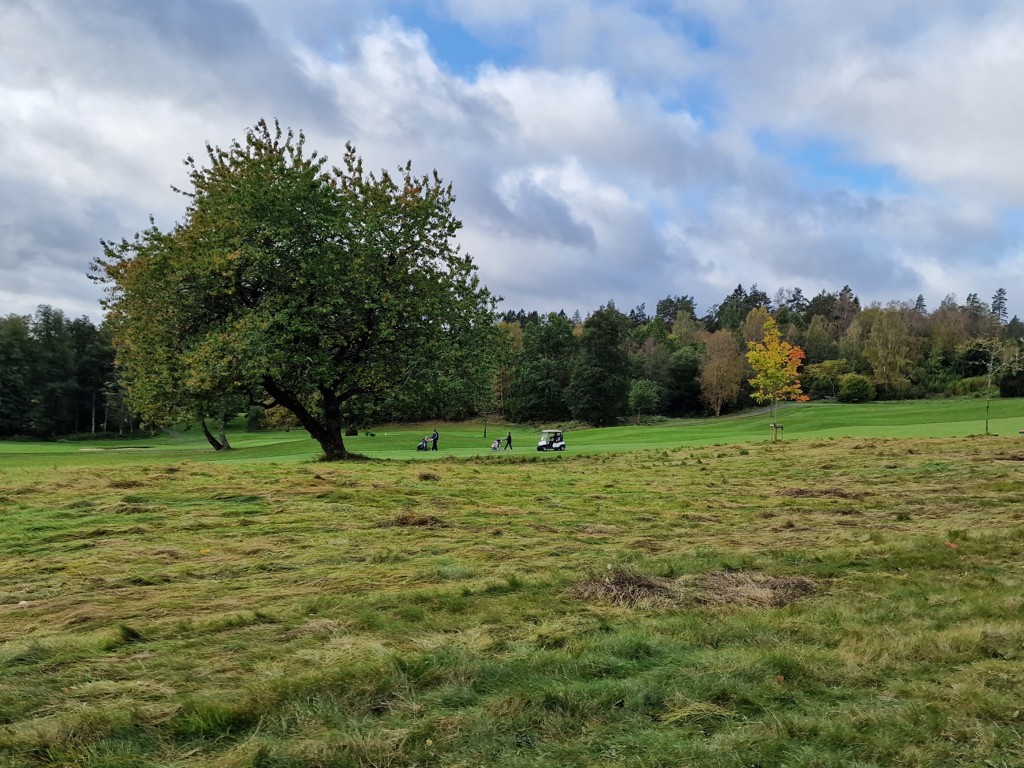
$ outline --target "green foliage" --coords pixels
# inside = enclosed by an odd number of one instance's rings
[[[305,139],[260,122],[226,149],[208,145],[205,168],[189,158],[189,203],[182,221],[167,233],[153,226],[132,240],[104,244],[104,257],[93,266],[108,290],[107,302],[120,367],[133,405],[150,420],[164,423],[203,413],[206,403],[236,392],[266,406],[290,410],[331,459],[347,456],[342,434],[345,423],[369,418],[389,394],[418,382],[426,397],[475,397],[437,384],[463,371],[469,380],[493,329],[491,296],[479,284],[472,261],[451,242],[461,225],[451,212],[454,196],[438,175],[415,177],[407,163],[396,181],[389,173],[367,174],[350,144],[342,168],[327,169],[326,158],[305,151]]]
[[[864,342],[863,351],[864,356],[871,365],[874,382],[888,391],[898,391],[906,388],[909,384],[909,373],[916,360],[916,353],[905,313],[899,308],[889,308],[879,312]]]
[[[683,318],[694,318],[696,310],[696,306],[692,296],[677,296],[670,295],[660,300],[656,304],[655,318],[661,321],[670,332],[674,331],[673,327],[677,322],[681,314]]]
[[[770,299],[764,291],[759,290],[756,284],[752,286],[749,292],[740,284],[713,310],[716,329],[738,330],[745,319],[751,311],[760,308],[766,308],[771,304]]]
[[[812,318],[804,334],[803,347],[806,353],[807,360],[816,364],[834,359],[838,354],[839,346],[835,338],[835,323],[824,315],[816,314]]]
[[[0,319],[0,435],[7,436],[27,433],[26,415],[30,409],[32,400],[31,373],[33,353],[30,331],[29,318],[23,316],[11,315]]]
[[[521,422],[555,422],[568,418],[570,410],[566,396],[579,343],[573,332],[573,326],[567,318],[555,313],[551,313],[538,321],[527,325],[522,332],[522,348],[521,361],[512,384],[512,393],[509,408],[512,419]]]
[[[700,365],[702,356],[702,348],[698,345],[683,347],[670,354],[667,365],[667,382],[664,388],[668,413],[672,415],[692,414],[699,411],[701,394],[699,382]]]
[[[872,401],[875,397],[875,387],[867,376],[855,373],[848,373],[840,377],[837,398],[840,402],[849,403],[862,403]]]
[[[967,378],[959,379],[952,385],[950,394],[957,396],[972,396],[985,395],[989,386],[989,378],[985,375],[980,375]]]
[[[851,372],[851,367],[845,359],[827,360],[807,366],[802,370],[801,381],[811,397],[837,397],[841,380],[844,375]]]
[[[1005,398],[1016,397],[1024,397],[1024,369],[1018,369],[1018,370],[1006,373],[1000,379],[998,384],[1000,395]]]
[[[22,434],[50,438],[75,433],[105,431],[107,419],[104,391],[113,381],[113,351],[105,331],[94,326],[88,318],[68,319],[61,310],[41,305],[33,316],[11,315],[0,319],[0,437]]]
[[[655,413],[659,407],[662,394],[660,386],[656,382],[649,379],[636,379],[631,382],[628,397],[628,408],[630,413],[638,418],[642,415],[650,415]]]
[[[773,425],[776,421],[776,407],[780,400],[804,401],[808,399],[801,389],[798,369],[804,357],[803,350],[782,340],[774,320],[770,319],[765,323],[763,342],[749,342],[746,359],[756,375],[748,381],[753,388],[752,397],[757,403],[771,403],[771,419]]]
[[[720,330],[705,336],[698,380],[702,399],[708,404],[716,416],[720,416],[723,406],[735,402],[739,394],[745,369],[743,353],[733,333],[728,330]]]
[[[571,381],[567,391],[573,418],[598,426],[612,424],[626,412],[629,383],[628,368],[628,356],[624,347],[629,328],[629,320],[610,303],[590,316],[584,324],[579,353],[573,366]]]
[[[260,406],[251,406],[246,413],[246,430],[250,432],[259,432],[266,428],[266,410]]]

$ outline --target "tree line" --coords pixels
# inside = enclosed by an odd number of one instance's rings
[[[699,318],[692,296],[667,296],[649,314],[644,304],[622,313],[612,301],[583,318],[563,312],[509,311],[493,315],[493,333],[480,336],[474,349],[451,349],[445,358],[421,358],[406,382],[391,389],[375,407],[352,402],[344,414],[349,429],[386,421],[456,420],[476,417],[551,424],[573,420],[603,426],[633,417],[719,415],[754,405],[747,346],[763,339],[769,318],[782,340],[805,352],[800,374],[803,391],[814,398],[837,398],[852,401],[978,394],[993,385],[1005,396],[1024,396],[1024,377],[1012,366],[1001,366],[993,354],[1019,351],[1024,327],[1018,317],[1006,318],[1006,290],[999,289],[988,304],[972,294],[962,304],[949,295],[931,312],[923,300],[863,306],[848,286],[805,300],[800,288],[779,290],[772,299],[754,286],[749,291],[740,286]],[[130,408],[114,362],[115,353],[109,328],[84,318],[69,319],[61,310],[42,305],[33,316],[10,315],[0,320],[0,436],[53,437],[75,433],[124,432],[137,428],[140,418]],[[248,410],[250,427],[298,424],[292,417],[274,419],[256,402],[234,395],[194,400],[191,410],[181,407],[161,423],[214,421],[222,437],[226,421]]]
[[[514,420],[524,422],[582,421],[601,425],[638,415],[718,415],[752,405],[753,374],[746,357],[751,345],[762,342],[769,320],[782,341],[804,352],[800,374],[803,391],[813,397],[856,401],[981,394],[997,386],[1006,397],[1024,395],[1024,382],[1017,366],[1006,363],[1019,359],[1024,325],[1017,316],[1008,319],[1006,290],[999,288],[988,303],[971,293],[963,304],[950,294],[931,312],[922,295],[912,302],[893,301],[864,307],[849,286],[807,299],[800,288],[781,289],[772,297],[757,288],[738,287],[699,318],[691,296],[669,296],[657,302],[653,315],[642,304],[624,314],[611,302],[583,320],[565,314],[509,311],[501,315],[502,345],[494,385],[496,410]]]
[[[114,351],[109,333],[102,326],[98,327],[85,317],[70,319],[61,310],[41,305],[32,316],[13,314],[0,318],[0,437],[23,436],[50,438],[77,433],[122,432],[131,430],[138,423],[127,404],[114,367]]]
[[[807,298],[799,288],[781,289],[773,296],[741,285],[700,317],[692,296],[667,296],[649,314],[644,304],[622,313],[612,301],[585,316],[522,310],[496,314],[496,300],[478,280],[475,265],[454,240],[462,224],[453,214],[454,192],[435,172],[414,176],[410,162],[391,172],[369,173],[350,144],[339,167],[306,146],[304,135],[261,121],[225,148],[207,144],[205,161],[187,158],[186,211],[170,230],[153,224],[133,237],[104,242],[91,274],[104,288],[102,328],[42,306],[35,316],[4,318],[0,343],[0,435],[52,436],[153,424],[199,423],[214,448],[228,448],[224,425],[241,411],[248,411],[251,423],[297,424],[319,442],[328,460],[347,458],[344,437],[373,423],[481,417],[521,422],[613,424],[626,417],[723,414],[771,394],[771,402],[795,393],[849,400],[990,392],[994,385],[1018,395],[1020,375],[1014,364],[1024,330],[1018,317],[1007,318],[1006,291],[1000,288],[987,304],[972,293],[962,305],[951,295],[931,312],[923,299],[864,307],[849,286]],[[777,383],[763,377],[774,362],[786,376]]]

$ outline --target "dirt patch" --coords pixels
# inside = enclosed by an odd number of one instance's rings
[[[572,598],[588,601],[607,602],[628,607],[638,607],[669,606],[678,603],[678,593],[675,583],[667,579],[648,576],[634,571],[615,569],[602,576],[584,581],[570,588],[566,594]]]
[[[773,577],[765,575],[726,571],[701,575],[683,587],[686,602],[699,605],[740,605],[758,607],[783,607],[797,600],[811,596],[817,592],[814,582],[804,577]]]
[[[418,479],[421,481],[436,482],[441,480],[440,476],[435,473],[431,472],[423,472],[418,475]]]
[[[389,522],[384,524],[385,526],[408,527],[448,527],[448,523],[435,516],[422,514],[411,512],[402,512]]]

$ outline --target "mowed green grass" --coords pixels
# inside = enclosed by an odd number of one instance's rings
[[[8,466],[38,467],[70,465],[121,466],[169,459],[227,462],[299,462],[317,458],[320,447],[302,430],[256,433],[235,430],[228,432],[234,451],[215,453],[197,429],[172,435],[114,441],[0,442],[0,461]],[[780,405],[783,441],[845,437],[952,437],[985,434],[985,401],[976,399],[939,400],[843,404],[831,402]],[[471,423],[380,426],[345,439],[349,451],[371,458],[424,461],[451,457],[508,456],[507,450],[492,454],[489,444],[512,430],[514,454],[535,452],[540,430],[520,425]],[[658,424],[597,429],[579,429],[566,433],[567,452],[575,455],[735,443],[764,442],[769,436],[769,415],[758,413],[719,418],[668,420]],[[995,435],[1014,435],[1024,428],[1024,399],[999,399],[991,401],[989,431]],[[441,434],[438,453],[415,451],[419,439],[429,435],[436,425]]]
[[[948,420],[914,423],[902,404],[869,406],[873,429],[958,429],[958,437],[840,437],[839,409],[798,406],[785,413],[786,442],[767,444],[765,418],[729,420],[750,438],[700,438],[629,451],[657,435],[730,426],[690,424],[574,432],[566,454],[539,455],[517,437],[516,454],[468,456],[481,425],[443,426],[440,456],[408,453],[410,429],[357,441],[396,441],[394,452],[411,461],[314,462],[315,446],[295,435],[238,436],[232,455],[213,454],[192,436],[117,444],[4,445],[0,463],[0,765],[151,766],[1012,766],[1024,764],[1024,560],[1024,437],[1015,433],[1021,401],[993,401],[995,437],[982,437],[983,421],[949,418],[980,406],[938,403]],[[816,413],[817,437],[789,426]]]

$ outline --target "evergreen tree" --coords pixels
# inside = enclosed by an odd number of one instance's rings
[[[38,308],[32,320],[31,331],[34,352],[31,362],[31,378],[32,404],[29,411],[28,427],[32,433],[49,437],[70,433],[74,430],[73,404],[76,384],[74,352],[69,324],[65,315],[61,310],[44,305]]]
[[[567,393],[573,417],[597,426],[611,425],[625,413],[630,380],[628,355],[624,346],[629,328],[629,319],[615,308],[614,303],[610,302],[590,316],[584,324],[579,353],[572,370],[572,378]]]
[[[678,316],[681,312],[690,317],[695,317],[696,306],[692,296],[670,296],[658,301],[656,305],[655,317],[660,318],[671,334]]]
[[[999,288],[992,298],[991,309],[991,314],[1000,325],[1005,325],[1008,319],[1007,298],[1007,292],[1005,288]]]
[[[572,322],[562,316],[552,313],[543,318],[539,323],[528,325],[522,332],[522,359],[512,383],[510,403],[510,414],[514,420],[521,422],[537,421],[556,422],[566,418],[571,414],[565,392],[571,379],[573,362],[579,342],[574,335]]]
[[[28,433],[26,418],[32,404],[32,363],[35,353],[30,326],[30,318],[26,316],[10,315],[0,319],[0,436],[10,436]]]

